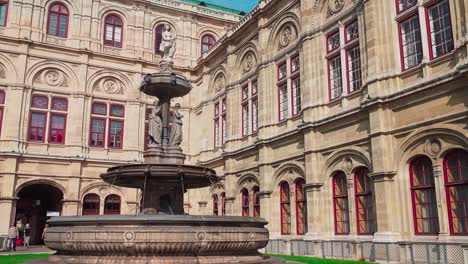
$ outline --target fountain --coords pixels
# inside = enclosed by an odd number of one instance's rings
[[[143,264],[162,263],[284,263],[279,260],[266,257],[258,253],[258,249],[265,247],[268,242],[269,232],[264,226],[268,223],[261,218],[230,216],[193,216],[184,214],[183,196],[187,189],[206,187],[220,180],[213,169],[184,164],[185,157],[179,145],[182,140],[182,116],[178,110],[180,106],[176,104],[171,111],[171,98],[184,96],[190,92],[191,86],[187,79],[172,72],[173,58],[175,50],[174,34],[170,31],[170,27],[166,26],[161,45],[162,59],[160,72],[146,75],[139,88],[144,93],[158,98],[150,115],[149,128],[149,145],[144,154],[144,164],[124,165],[111,168],[100,177],[111,185],[140,189],[142,194],[140,215],[62,216],[52,218],[48,221],[49,227],[45,237],[46,246],[58,252],[44,263],[139,263]]]

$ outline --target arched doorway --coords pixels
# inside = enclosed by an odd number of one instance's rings
[[[21,189],[17,194],[19,198],[16,209],[16,215],[15,219],[18,224],[20,220],[23,226],[29,223],[31,227],[31,232],[30,245],[41,244],[41,235],[47,219],[51,216],[59,215],[61,214],[62,206],[63,192],[58,188],[48,184],[42,183],[38,183],[27,186]]]

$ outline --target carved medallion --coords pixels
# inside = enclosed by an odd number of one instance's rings
[[[442,145],[441,141],[437,138],[430,138],[432,139],[428,139],[425,144],[425,149],[428,154],[435,157],[436,156],[440,153],[442,149]]]
[[[255,240],[256,236],[257,235],[253,232],[252,231],[249,235],[249,237],[251,240]]]
[[[223,74],[219,74],[216,78],[214,82],[214,84],[216,91],[218,91],[224,88],[225,84],[225,78]]]
[[[198,240],[204,240],[206,237],[206,233],[204,232],[198,232],[197,235],[196,234]]]
[[[134,233],[130,231],[128,231],[124,233],[124,236],[125,240],[129,241],[134,239]]]
[[[245,57],[243,65],[243,69],[244,73],[251,71],[256,65],[256,60],[255,56],[251,53],[248,53]]]
[[[55,70],[47,70],[44,75],[44,82],[49,85],[52,86],[58,86],[62,84],[63,80],[63,76],[59,71]]]
[[[120,84],[116,81],[112,79],[108,79],[103,82],[103,89],[106,93],[111,94],[115,94],[119,93],[121,88]]]
[[[328,9],[330,13],[331,14],[335,14],[342,10],[344,6],[344,0],[329,0],[329,4]]]
[[[73,235],[72,232],[68,231],[70,232],[67,232],[65,236],[66,236],[66,240],[68,241],[72,240]]]
[[[295,37],[295,33],[291,27],[289,25],[285,27],[281,33],[279,41],[280,47],[280,49],[286,47],[292,42]]]

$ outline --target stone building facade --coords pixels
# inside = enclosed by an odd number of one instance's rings
[[[137,213],[139,193],[103,184],[98,174],[116,164],[141,162],[145,144],[145,112],[152,102],[135,90],[144,73],[158,70],[156,48],[158,23],[170,23],[177,34],[176,70],[191,79],[194,89],[181,101],[185,118],[183,147],[188,163],[209,166],[225,179],[207,190],[190,191],[186,196],[186,211],[191,214],[248,215],[268,219],[271,241],[266,251],[336,257],[361,257],[404,262],[418,257],[431,259],[434,250],[454,264],[463,259],[461,243],[467,243],[468,225],[467,201],[468,183],[468,90],[468,5],[464,0],[289,0],[281,1],[261,0],[256,8],[242,17],[231,13],[180,2],[156,0],[152,2],[61,2],[68,10],[68,35],[49,25],[52,1],[37,6],[24,1],[10,2],[6,25],[0,28],[0,86],[6,100],[0,100],[3,117],[0,138],[1,154],[0,169],[1,211],[10,212],[10,219],[0,219],[2,231],[18,216],[22,190],[34,185],[53,186],[63,194],[60,206],[62,215],[90,213]],[[63,144],[52,144],[50,128],[45,126],[44,142],[37,142],[37,134],[31,135],[31,120],[35,112],[37,119],[65,116],[67,127]],[[55,108],[54,98],[67,98],[68,108]],[[119,212],[110,200],[109,194],[119,195]],[[107,132],[101,127],[125,128],[122,134]],[[106,20],[113,13],[122,20]],[[32,104],[37,93],[38,106]],[[64,13],[56,8],[57,18]],[[115,42],[115,35],[124,36]]]

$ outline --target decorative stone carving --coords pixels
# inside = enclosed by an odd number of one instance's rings
[[[182,128],[183,122],[182,120],[183,116],[179,111],[180,107],[180,103],[176,103],[173,110],[171,111],[172,119],[172,123],[169,140],[169,145],[174,146],[179,146],[181,143],[183,138],[182,133]]]
[[[346,171],[350,172],[351,171],[353,167],[353,163],[351,159],[349,158],[345,158],[343,161],[343,167]]]
[[[206,237],[206,233],[204,232],[198,232],[197,235],[197,239],[200,240],[204,240]]]
[[[63,74],[60,72],[54,69],[49,70],[45,71],[44,76],[44,82],[49,85],[52,86],[60,86],[63,82]]]
[[[149,147],[157,146],[162,144],[162,121],[161,114],[162,106],[160,101],[156,100],[155,99],[154,104],[155,108],[152,110],[149,116],[149,129],[148,133],[149,141]]]
[[[130,231],[127,231],[124,235],[125,240],[128,240],[129,241],[134,239],[134,233]]]
[[[329,0],[328,10],[330,14],[335,14],[342,10],[343,9],[345,0]]]
[[[296,34],[295,30],[293,29],[291,25],[286,25],[282,31],[281,31],[279,39],[279,49],[285,48],[285,47],[289,46],[296,37],[297,37]]]
[[[243,69],[244,73],[250,72],[256,65],[256,59],[253,53],[251,52],[249,52],[245,57],[243,63]]]
[[[442,148],[442,142],[437,138],[429,138],[425,143],[425,151],[430,155],[434,157],[435,157],[441,152]]]
[[[162,59],[161,61],[161,65],[168,66],[172,66],[173,64],[173,60],[176,49],[176,34],[171,31],[171,27],[168,23],[167,25],[166,23],[164,32],[162,34],[162,39],[159,50],[160,50]]]
[[[214,86],[217,92],[218,91],[219,91],[225,87],[225,84],[226,80],[224,74],[221,73],[220,75],[219,73],[214,82]]]
[[[108,80],[104,80],[102,86],[104,91],[109,94],[117,94],[120,92],[121,88],[121,86],[119,82],[113,79],[106,79]]]
[[[0,79],[5,79],[6,77],[6,72],[0,64]]]

